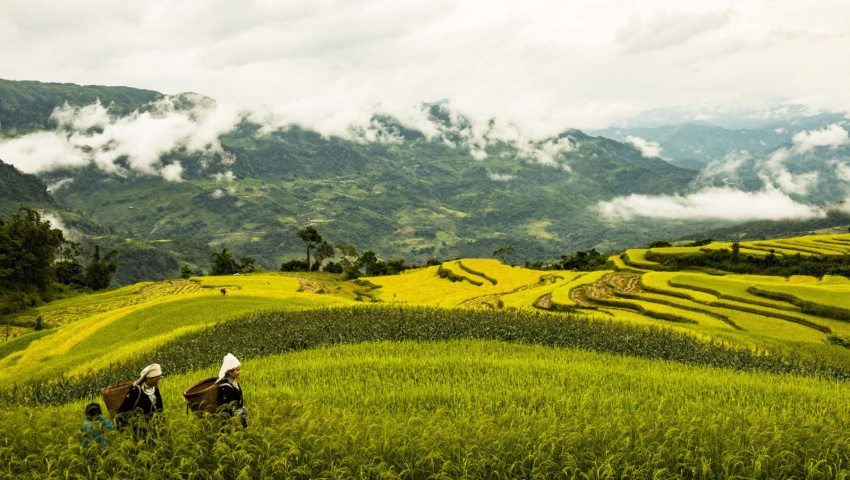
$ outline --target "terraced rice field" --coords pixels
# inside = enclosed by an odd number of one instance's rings
[[[30,315],[42,315],[46,318],[65,319],[58,326],[10,340],[4,347],[9,352],[0,359],[0,387],[7,378],[24,376],[31,379],[47,378],[59,372],[72,376],[101,369],[168,340],[190,334],[243,313],[267,309],[299,309],[348,304],[353,301],[339,296],[318,295],[299,292],[301,285],[297,278],[284,275],[267,274],[227,277],[206,277],[196,280],[166,282],[129,287],[106,294],[77,297],[36,310]],[[220,294],[221,288],[227,288],[227,294]],[[36,334],[39,338],[30,340]]]

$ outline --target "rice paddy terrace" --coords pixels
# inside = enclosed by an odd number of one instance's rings
[[[611,258],[609,270],[589,272],[528,270],[485,259],[461,259],[392,276],[345,281],[334,275],[269,273],[140,284],[106,293],[65,299],[19,314],[15,323],[24,324],[40,316],[46,328],[40,331],[17,330],[0,348],[0,455],[0,477],[102,478],[150,476],[170,478],[846,478],[850,462],[847,401],[850,390],[850,279],[837,275],[784,277],[667,270],[663,256],[704,254],[731,248],[732,244],[716,243],[702,246],[631,250]],[[106,452],[83,448],[75,439],[83,407],[104,386],[132,378],[145,364],[158,361],[169,375],[161,385],[169,408],[156,429],[159,441],[148,443],[110,432],[111,448]],[[186,386],[217,371],[217,363],[228,350],[243,359],[251,428],[223,436],[211,421],[184,415],[180,394]],[[738,244],[738,255],[805,257],[850,255],[850,235],[825,235]]]

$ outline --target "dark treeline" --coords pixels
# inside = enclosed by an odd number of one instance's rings
[[[799,254],[791,256],[780,256],[771,251],[767,255],[761,256],[744,255],[739,252],[739,245],[733,242],[732,249],[711,250],[699,253],[679,255],[658,255],[648,252],[645,258],[661,263],[667,270],[701,269],[746,274],[771,275],[778,276],[807,275],[820,278],[824,275],[833,275],[850,276],[850,256],[824,255],[803,256]]]
[[[651,359],[661,359],[689,364],[782,374],[811,375],[840,379],[850,379],[850,370],[801,360],[791,360],[699,340],[689,335],[664,329],[590,318],[579,314],[556,314],[538,311],[451,310],[422,307],[374,306],[296,311],[275,311],[254,313],[219,324],[204,331],[177,338],[139,356],[85,377],[15,385],[0,392],[0,404],[55,405],[95,396],[106,386],[136,378],[139,366],[157,362],[172,375],[220,364],[221,352],[232,352],[242,360],[332,345],[382,341],[420,341],[433,342],[460,339],[493,340],[565,348],[571,348]],[[176,385],[170,388],[180,389],[186,386]]]
[[[82,289],[100,290],[108,287],[118,267],[115,257],[119,254],[115,249],[102,254],[99,246],[95,244],[93,252],[84,252],[78,244],[65,239],[62,231],[54,228],[34,209],[23,206],[7,221],[0,217],[0,314],[12,313],[50,300],[65,293],[58,285],[64,285]]]

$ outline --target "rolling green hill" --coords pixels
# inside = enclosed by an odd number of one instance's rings
[[[151,102],[164,97],[157,92],[126,87],[83,86],[67,83],[46,83],[34,81],[15,81],[0,79],[0,138],[51,128],[50,117],[55,108],[67,102],[70,106],[83,106],[92,104],[99,100],[104,105],[111,105],[116,114],[128,114],[143,107]]]

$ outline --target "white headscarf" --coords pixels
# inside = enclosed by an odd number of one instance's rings
[[[143,369],[140,373],[140,378],[134,383],[137,385],[143,382],[147,378],[152,378],[157,377],[162,375],[162,371],[159,364],[151,364]]]
[[[218,381],[221,381],[226,375],[228,371],[240,366],[241,364],[239,360],[232,354],[228,353],[224,357],[222,365],[220,369],[218,377]]]

